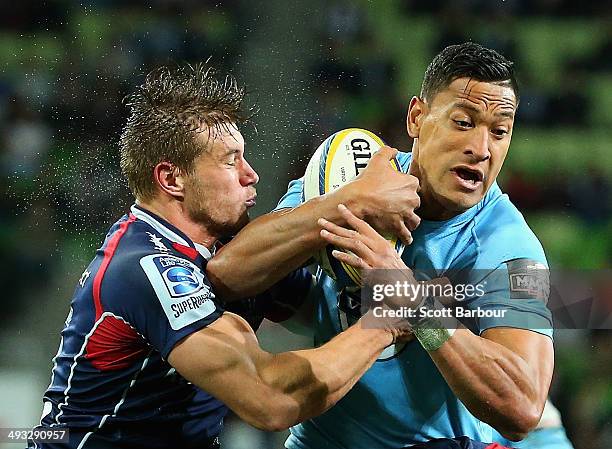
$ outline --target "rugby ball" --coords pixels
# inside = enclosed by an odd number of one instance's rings
[[[328,137],[317,149],[308,164],[303,180],[302,196],[304,201],[329,193],[345,185],[358,176],[366,167],[371,157],[385,144],[380,138],[371,132],[363,129],[351,128],[339,131]],[[358,287],[362,285],[361,275],[359,270],[334,258],[331,253],[334,248],[331,244],[317,253],[315,258],[322,269],[342,287]],[[403,251],[405,245],[395,236],[384,236],[400,255]],[[395,170],[401,171],[401,166],[395,158],[389,162]]]

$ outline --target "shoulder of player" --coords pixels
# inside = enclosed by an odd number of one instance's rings
[[[197,250],[184,244],[176,242],[157,230],[148,223],[141,220],[135,219],[130,225],[123,236],[117,249],[124,255],[131,257],[140,257],[150,254],[168,254],[187,259],[195,260],[197,256]]]
[[[104,310],[111,311],[125,317],[131,322],[137,322],[143,314],[150,313],[162,308],[170,318],[173,312],[172,308],[178,300],[185,301],[189,300],[198,301],[197,305],[208,315],[215,310],[214,304],[204,304],[215,297],[204,269],[195,261],[175,250],[163,251],[152,249],[150,244],[144,244],[142,240],[134,235],[136,242],[130,242],[130,236],[126,236],[125,247],[111,260],[101,277],[100,296]],[[173,328],[179,329],[182,325],[179,321]]]
[[[183,245],[177,245],[167,237],[158,232],[149,224],[139,220],[134,220],[126,229],[124,233],[116,243],[115,247],[105,251],[105,256],[110,258],[105,276],[109,276],[115,280],[128,283],[133,286],[146,280],[144,265],[147,260],[153,260],[163,264],[169,264],[171,260],[175,264],[181,264],[192,268],[197,266],[196,261],[198,254],[196,249]]]
[[[496,191],[487,201],[480,212],[474,218],[473,232],[481,248],[480,253],[494,253],[501,257],[520,258],[522,257],[545,261],[544,254],[541,244],[536,236],[527,223],[522,214],[511,201],[507,195],[502,193],[496,185]]]
[[[502,193],[498,186],[494,184],[484,200],[480,209],[474,218],[474,225],[476,232],[489,232],[494,231],[500,228],[507,229],[517,229],[523,227],[528,227],[521,213],[511,201],[507,194]]]

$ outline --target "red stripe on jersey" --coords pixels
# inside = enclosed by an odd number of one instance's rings
[[[174,249],[185,255],[190,258],[190,259],[195,261],[198,255],[198,251],[195,249],[188,246],[186,246],[176,242],[173,242],[172,245]]]
[[[86,357],[94,367],[102,371],[108,371],[125,369],[132,365],[135,361],[140,360],[147,353],[149,349],[145,340],[130,326],[126,322],[111,315],[103,317],[102,322],[96,327],[94,332],[90,337],[86,346]]]
[[[498,443],[493,443],[485,447],[485,449],[510,449],[505,446],[503,446]]]
[[[100,267],[97,272],[93,284],[93,295],[96,314],[96,321],[100,318],[103,312],[103,309],[100,296],[101,285],[106,269],[107,269],[121,239],[127,230],[128,226],[136,220],[136,217],[132,214],[130,214],[129,219],[125,221],[120,225],[119,229],[111,238],[103,252],[104,254],[103,260]]]

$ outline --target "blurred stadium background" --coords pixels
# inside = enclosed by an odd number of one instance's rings
[[[351,125],[370,129],[401,150],[411,147],[403,125],[409,97],[419,92],[421,77],[432,56],[443,46],[471,39],[499,50],[516,61],[522,86],[522,99],[511,149],[500,182],[542,241],[553,268],[611,268],[612,257],[612,2],[559,0],[494,0],[364,1],[312,0],[304,2],[230,0],[221,2],[189,0],[5,1],[0,2],[0,218],[0,277],[5,294],[0,319],[0,427],[37,424],[44,392],[73,287],[110,225],[132,202],[118,167],[117,139],[127,112],[121,101],[150,68],[166,62],[211,60],[221,71],[230,71],[248,86],[250,104],[257,103],[260,111],[245,129],[248,157],[261,176],[256,216],[273,208],[291,178],[300,176],[311,153],[329,133]],[[612,331],[558,331],[556,341],[556,369],[551,394],[577,449],[610,449],[612,445]],[[226,449],[281,448],[284,434],[261,434],[230,417],[224,437]],[[273,351],[305,343],[267,324],[260,334],[264,345]]]

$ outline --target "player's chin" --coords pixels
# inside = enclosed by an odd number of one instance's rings
[[[463,194],[458,196],[456,203],[458,209],[463,211],[469,209],[477,204],[482,200],[483,196],[482,194],[470,193],[472,194]]]
[[[477,191],[471,192],[461,192],[453,191],[455,192],[450,192],[446,195],[446,207],[448,210],[452,210],[459,213],[467,210],[474,206],[480,202],[484,196],[481,192]]]

